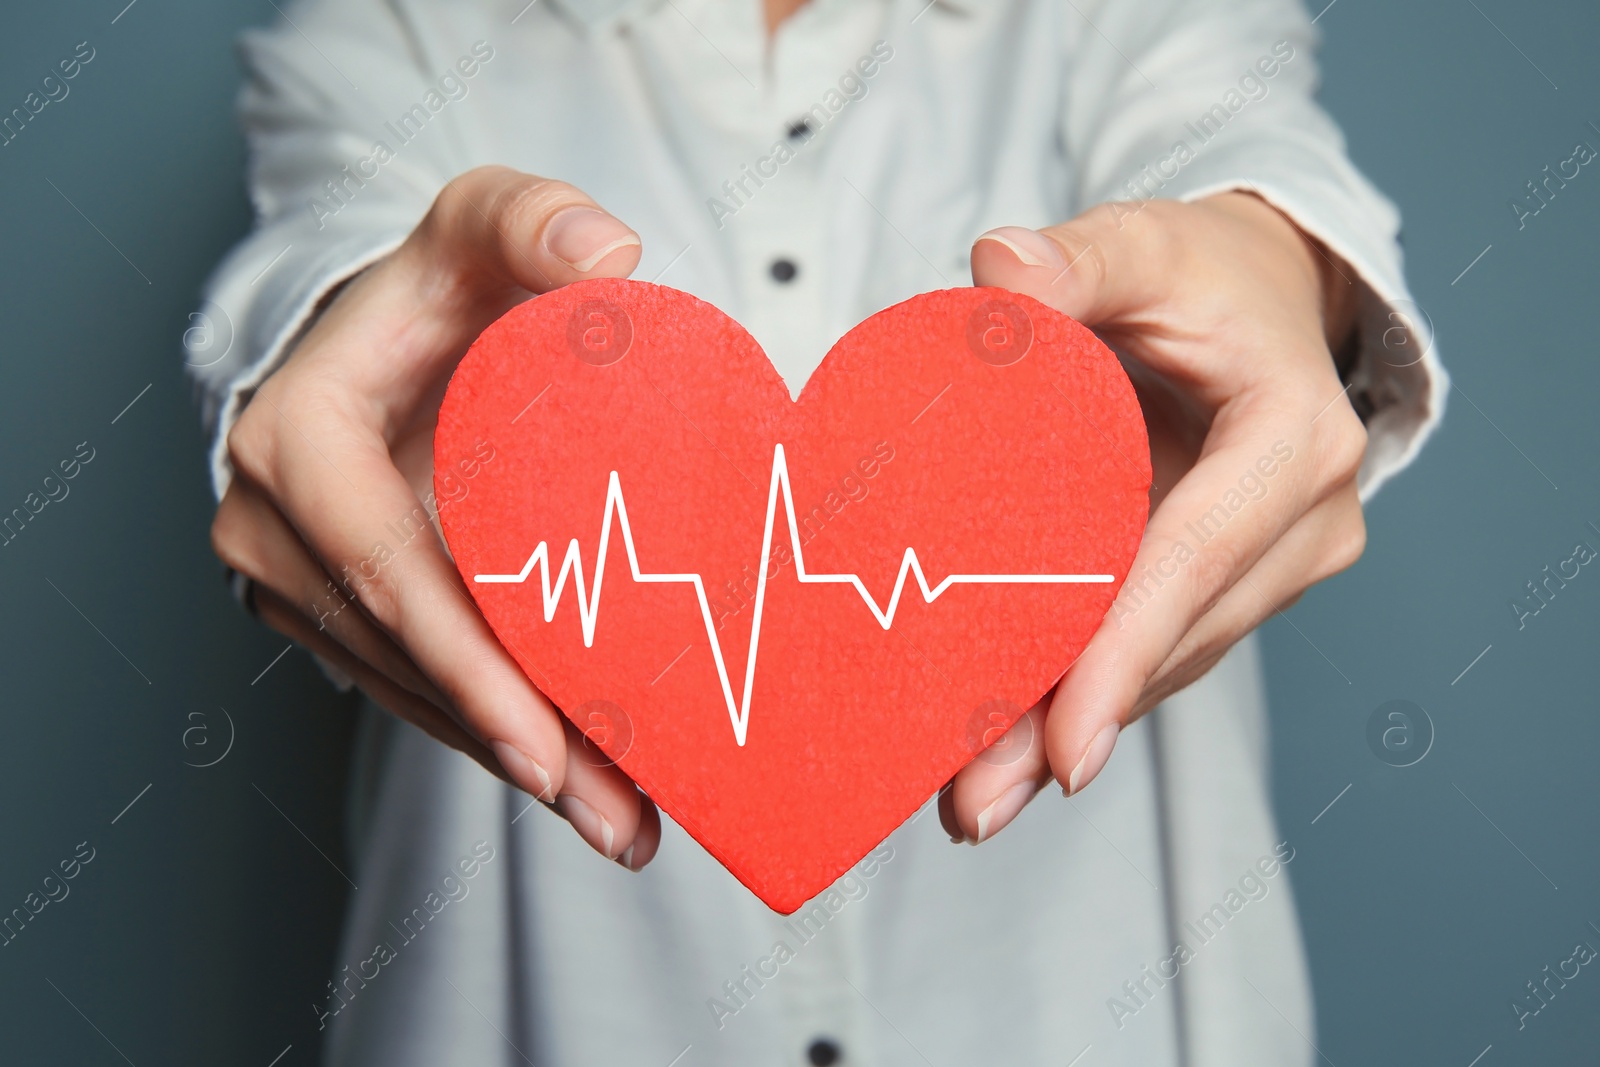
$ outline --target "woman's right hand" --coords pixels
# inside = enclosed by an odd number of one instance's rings
[[[260,386],[227,438],[235,475],[212,524],[212,543],[221,560],[252,581],[261,619],[347,673],[376,702],[556,808],[591,846],[635,871],[649,861],[659,845],[660,819],[654,805],[619,769],[585,754],[580,735],[532,684],[495,636],[470,597],[422,502],[432,484],[432,437],[446,382],[471,343],[495,319],[523,299],[587,277],[626,277],[640,261],[639,237],[570,185],[497,167],[475,169],[450,182],[403,245],[347,284],[276,372]],[[418,530],[399,544],[394,530]]]

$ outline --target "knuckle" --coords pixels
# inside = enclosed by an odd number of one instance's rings
[[[448,183],[437,193],[419,229],[447,232],[457,227],[461,220],[473,214],[471,204],[480,200],[492,190],[506,184],[514,172],[508,167],[495,164],[476,167],[464,172]]]
[[[1191,609],[1197,616],[1210,609],[1233,583],[1234,576],[1239,573],[1244,562],[1241,548],[1226,540],[1218,539],[1206,545],[1197,552],[1191,564]]]
[[[1098,287],[1107,278],[1108,266],[1104,245],[1108,239],[1108,235],[1077,221],[1049,228],[1043,231],[1060,245],[1072,272],[1094,287]]]
[[[509,180],[513,180],[521,174],[511,167],[501,164],[485,164],[467,170],[458,177],[455,184],[468,191],[478,192],[503,185]]]
[[[276,597],[257,595],[255,615],[259,621],[280,634],[297,641],[295,632],[298,619]]]
[[[439,249],[483,229],[485,219],[493,220],[496,216],[485,207],[494,204],[506,189],[516,187],[532,179],[509,167],[501,165],[485,165],[468,170],[447,183],[436,195],[429,209],[413,232],[407,244],[417,247],[431,260]]]
[[[1086,271],[1096,287],[1103,285],[1109,276],[1109,263],[1105,249],[1101,242],[1092,242],[1084,249],[1074,251],[1072,259],[1077,259],[1081,255],[1080,264],[1086,267]]]
[[[1139,232],[1149,240],[1167,240],[1172,232],[1190,217],[1191,209],[1189,205],[1179,201],[1162,198],[1155,198],[1148,201],[1141,215],[1144,220]]]
[[[1208,628],[1204,635],[1187,634],[1180,642],[1156,676],[1151,679],[1136,708],[1139,713],[1149,711],[1173,694],[1186,688],[1207,674],[1249,629],[1241,624],[1239,629]]]
[[[210,528],[210,541],[213,552],[228,567],[253,578],[253,554],[247,550],[250,543],[248,517],[239,501],[236,489],[230,489],[219,506]]]
[[[235,470],[255,482],[265,484],[268,480],[276,451],[274,438],[275,420],[269,418],[260,404],[252,403],[245,408],[228,432],[226,444],[229,459]]]
[[[389,569],[376,564],[377,552],[352,566],[348,564],[341,568],[344,587],[351,592],[363,611],[383,629],[391,634],[400,633],[403,627],[403,600],[400,589]]]
[[[1329,476],[1335,483],[1342,484],[1353,480],[1358,473],[1366,453],[1368,438],[1367,430],[1353,410],[1347,407],[1336,411],[1331,410],[1327,413],[1329,426],[1319,427],[1321,440],[1319,444]]]
[[[1187,244],[1176,240],[1175,236],[1190,216],[1189,205],[1169,199],[1155,198],[1143,202],[1140,210],[1125,219],[1128,238],[1138,244],[1142,254],[1154,255],[1183,250]]]
[[[1364,518],[1359,509],[1355,509],[1348,520],[1343,523],[1335,535],[1327,553],[1327,576],[1341,572],[1356,563],[1364,552],[1367,541],[1367,532]]]
[[[529,238],[541,230],[548,218],[563,207],[593,203],[587,196],[571,184],[558,180],[526,176],[523,180],[506,183],[494,196],[486,213],[501,236],[516,242]]]

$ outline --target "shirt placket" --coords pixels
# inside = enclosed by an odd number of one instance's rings
[[[817,0],[797,14],[769,47],[758,2],[678,0],[652,14],[649,61],[662,78],[657,104],[677,133],[692,183],[704,186],[704,203],[731,269],[736,301],[728,310],[752,333],[796,396],[830,341],[825,303],[834,255],[860,254],[860,250],[828,248],[829,213],[839,190],[826,188],[826,152],[837,131],[807,118],[869,47],[876,4]],[[789,920],[773,919],[774,942],[787,948],[764,958],[760,987],[746,994],[766,1002],[778,1062],[816,1067],[870,1062],[871,1009],[856,991],[864,985],[859,920],[847,898],[826,893]],[[673,115],[675,105],[691,107],[693,114]]]
[[[820,123],[812,115],[871,42],[871,24],[880,5],[860,0],[813,0],[780,29],[769,51],[765,73],[775,126],[756,164],[762,182],[729,226],[733,229],[750,325],[796,396],[832,341],[827,303],[839,257],[861,251],[830,247],[831,218],[840,190],[826,187],[834,168],[827,165],[839,115]],[[848,898],[830,889],[783,922],[778,935],[796,949],[779,978],[785,1062],[816,1067],[870,1063],[871,1010],[857,991],[864,986],[859,914]]]

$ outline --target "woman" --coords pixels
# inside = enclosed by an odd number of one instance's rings
[[[369,715],[354,805],[357,884],[333,983],[307,993],[331,1063],[971,1063],[1284,1064],[1314,1060],[1310,994],[1285,872],[1299,827],[1275,828],[1268,802],[1263,696],[1252,628],[1361,554],[1361,500],[1410,459],[1441,412],[1444,383],[1425,331],[1406,318],[1394,212],[1349,165],[1338,132],[1313,102],[1312,25],[1290,0],[533,0],[306,0],[243,42],[256,230],[218,271],[209,295],[237,329],[227,357],[200,371],[216,436],[214,542],[258,613],[395,716]],[[1153,513],[1131,578],[1069,676],[1016,727],[1020,759],[974,761],[939,799],[940,820],[912,820],[849,875],[818,923],[797,929],[766,910],[612,767],[598,767],[494,638],[431,531],[394,545],[391,524],[432,511],[431,431],[445,381],[475,334],[520,299],[579,279],[630,275],[694,292],[742,322],[796,392],[831,343],[866,315],[917,292],[972,282],[1028,293],[1092,326],[1118,350],[1138,387],[1152,438]],[[1261,486],[1200,546],[1184,530],[1250,477]],[[1073,797],[1023,807],[1050,781]]]

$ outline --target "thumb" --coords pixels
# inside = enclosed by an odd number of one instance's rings
[[[588,277],[627,277],[639,262],[642,244],[637,233],[603,209],[583,191],[567,183],[496,165],[472,169],[446,183],[430,210],[394,256],[396,276],[410,284],[402,300],[423,301],[440,290],[440,275],[465,283],[469,292],[500,294],[508,285],[529,293],[543,293]],[[469,340],[504,309],[492,301],[495,312],[487,317],[481,306],[474,306]]]
[[[1117,323],[1160,301],[1166,294],[1171,258],[1161,250],[1161,230],[1153,216],[1162,213],[1150,205],[1113,202],[1096,207],[1066,223],[1039,230],[1010,226],[995,228],[977,238],[970,253],[974,285],[998,287],[1031,296],[1089,326]]]

